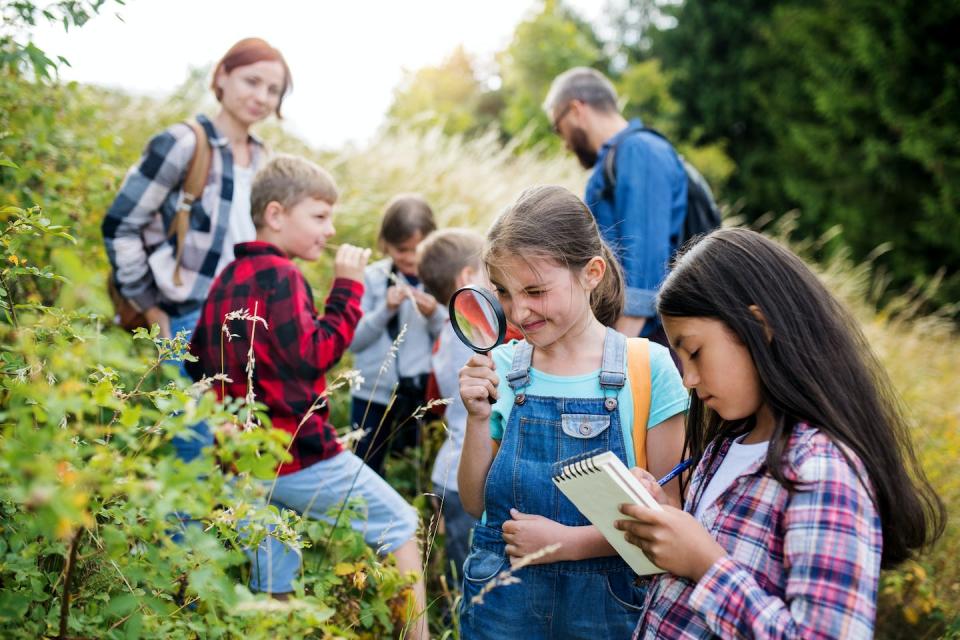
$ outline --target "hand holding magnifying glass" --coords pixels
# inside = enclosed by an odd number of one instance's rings
[[[454,332],[460,340],[478,354],[486,354],[503,342],[508,328],[504,312],[494,294],[484,289],[470,285],[457,290],[449,300],[449,315]],[[488,393],[487,398],[491,404],[495,403],[495,398]]]

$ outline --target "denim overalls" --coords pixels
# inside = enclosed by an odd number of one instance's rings
[[[576,526],[591,524],[555,486],[551,477],[555,462],[596,449],[612,451],[626,463],[626,454],[616,396],[625,383],[625,337],[609,328],[606,333],[600,381],[605,396],[579,399],[525,395],[533,349],[526,341],[518,343],[507,380],[516,397],[498,451],[488,473],[485,488],[486,522],[475,525],[471,552],[465,563],[463,597],[461,604],[461,635],[464,640],[482,639],[629,638],[637,623],[645,589],[634,585],[635,574],[619,556],[529,566],[514,573],[520,583],[496,586],[482,595],[482,603],[472,601],[501,571],[510,568],[500,527],[509,518],[511,506],[524,513],[541,515],[565,525]]]

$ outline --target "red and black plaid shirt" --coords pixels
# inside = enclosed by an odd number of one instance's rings
[[[342,452],[334,427],[327,422],[329,412],[324,402],[297,430],[304,415],[325,390],[325,374],[341,357],[351,342],[362,313],[360,306],[363,284],[357,281],[339,278],[334,282],[322,316],[318,315],[310,286],[294,263],[277,246],[264,242],[248,242],[234,246],[236,259],[225,268],[212,285],[193,336],[190,351],[199,361],[187,365],[194,379],[224,372],[233,382],[213,385],[219,396],[242,398],[247,394],[247,361],[253,320],[229,319],[226,327],[233,336],[231,340],[223,330],[224,318],[231,312],[245,310],[264,319],[268,326],[258,322],[253,336],[255,361],[253,384],[256,400],[267,406],[273,427],[294,435],[290,450],[293,460],[280,465],[280,475],[292,473]]]

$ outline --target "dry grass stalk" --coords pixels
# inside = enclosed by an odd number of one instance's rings
[[[478,594],[471,599],[470,606],[478,605],[483,603],[483,597],[492,590],[499,587],[520,583],[520,579],[515,576],[514,573],[543,557],[552,554],[561,547],[560,543],[556,543],[546,546],[530,554],[524,556],[511,563],[511,567],[501,572],[492,580],[484,586]]]

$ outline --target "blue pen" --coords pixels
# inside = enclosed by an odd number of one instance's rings
[[[662,478],[657,481],[660,486],[665,485],[691,466],[694,462],[692,458],[690,458],[679,463],[669,472]]]

